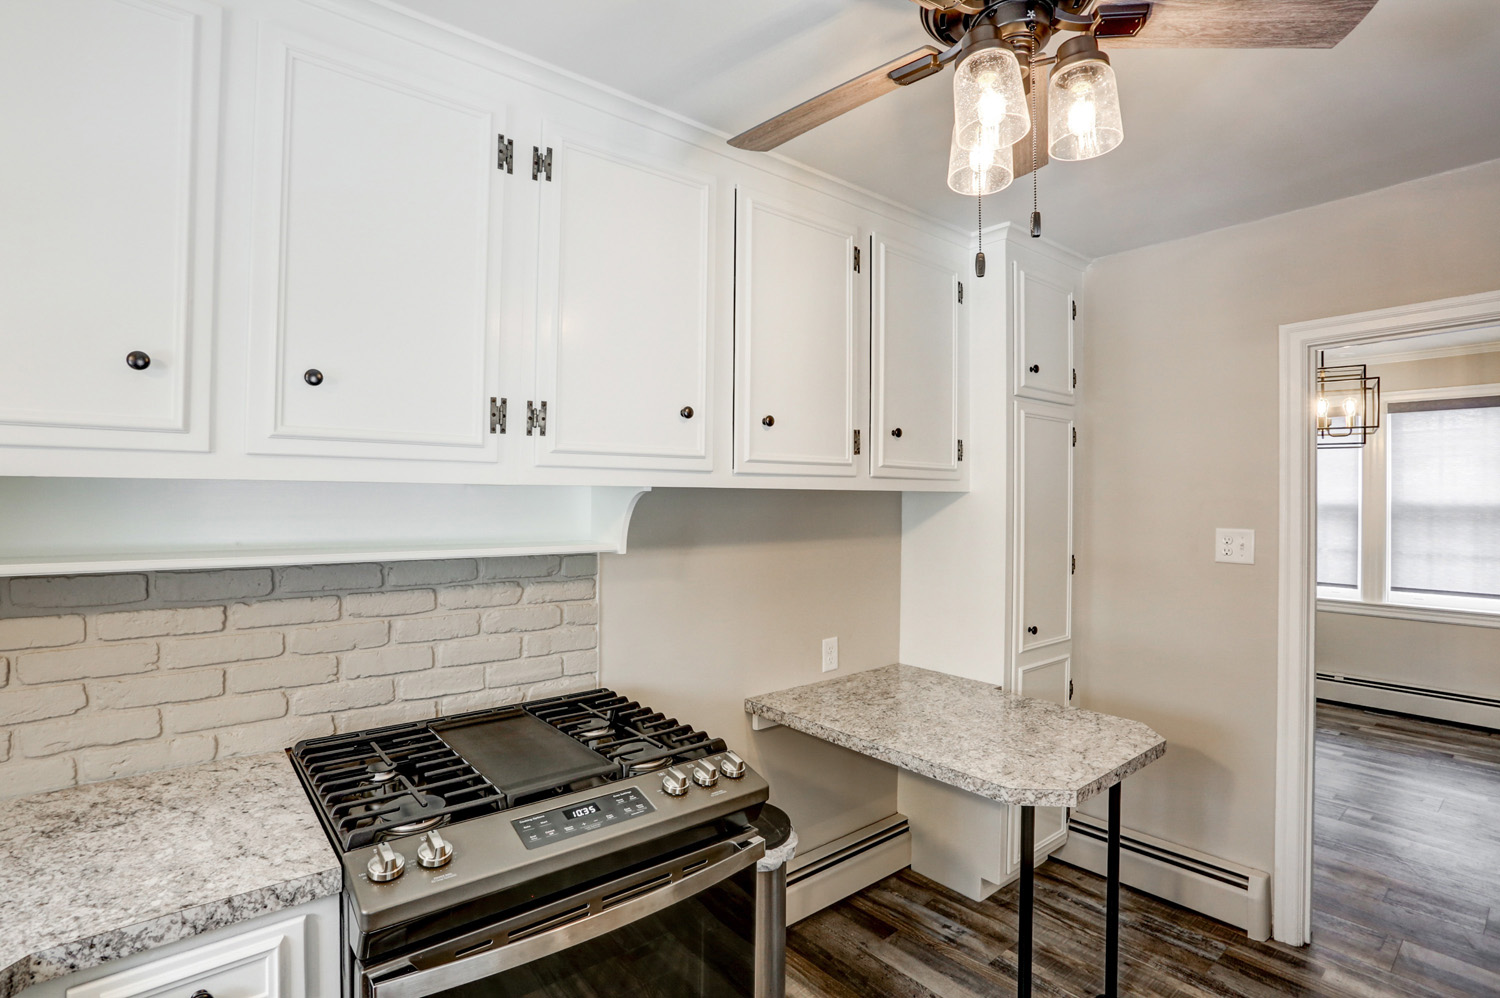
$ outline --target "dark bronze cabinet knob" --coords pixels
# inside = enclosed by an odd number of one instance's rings
[[[322,372],[317,369],[309,369],[304,374],[304,380],[308,385],[316,387],[322,383],[324,379]]]
[[[764,427],[770,427],[774,426],[775,421],[773,416],[767,414],[761,421]]]
[[[1040,372],[1040,366],[1036,364],[1032,364],[1029,369],[1030,373],[1036,374]]]
[[[680,416],[685,419],[691,419],[694,415],[694,409],[690,406],[684,406],[680,411]]]
[[[133,369],[139,371],[146,370],[151,365],[151,359],[149,355],[141,351],[133,351],[127,354],[126,361],[128,366]]]
[[[1038,634],[1038,627],[1034,625],[1026,628],[1027,632],[1032,635]]]
[[[891,430],[891,435],[896,438],[902,438],[902,428],[898,427]]]

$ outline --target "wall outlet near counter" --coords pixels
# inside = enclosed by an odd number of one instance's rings
[[[1246,564],[1254,564],[1254,529],[1216,528],[1215,562]]]
[[[832,637],[823,639],[822,646],[822,671],[826,673],[838,669],[838,637]]]

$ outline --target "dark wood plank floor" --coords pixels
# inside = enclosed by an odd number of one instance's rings
[[[1500,735],[1322,704],[1318,713],[1314,944],[1302,949],[1250,942],[1241,931],[1127,889],[1122,904],[1122,995],[1137,998],[1470,998],[1500,995]],[[1014,884],[984,902],[971,901],[907,870],[789,928],[788,938],[789,998],[891,996],[899,998],[966,998],[1014,994],[1017,896]],[[1101,987],[1103,880],[1057,861],[1037,871],[1036,995],[1092,998]]]

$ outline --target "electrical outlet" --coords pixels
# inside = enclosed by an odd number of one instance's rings
[[[838,637],[831,637],[823,640],[822,645],[822,672],[828,672],[838,669]]]
[[[1215,543],[1215,562],[1241,564],[1254,564],[1254,529],[1217,528]]]

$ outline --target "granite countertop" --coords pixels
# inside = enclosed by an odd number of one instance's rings
[[[1077,806],[1165,754],[1166,742],[1154,730],[1139,722],[1008,693],[991,684],[905,665],[893,665],[750,698],[744,702],[747,712],[938,781],[1007,804],[1045,806]]]
[[[0,998],[10,998],[33,984],[280,909],[340,892],[341,867],[285,754],[280,752],[218,761],[191,767],[0,801]]]

